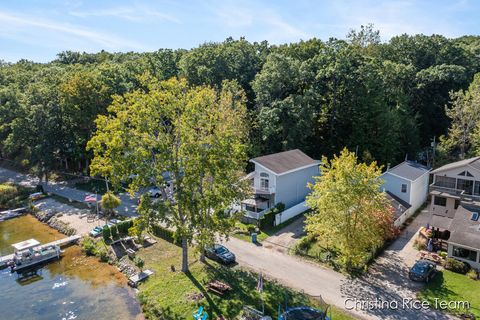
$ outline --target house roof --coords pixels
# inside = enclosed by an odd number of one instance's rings
[[[12,244],[12,248],[13,247],[15,251],[20,251],[32,248],[37,246],[41,243],[34,239],[29,239],[18,243]]]
[[[412,206],[390,192],[386,190],[386,196],[387,198],[390,202],[394,210],[394,216],[395,220],[397,219],[406,211]]]
[[[436,173],[461,167],[467,166],[468,165],[480,171],[480,155],[479,157],[475,157],[467,159],[462,160],[455,162],[447,164],[432,171],[432,173]]]
[[[471,219],[474,212],[479,212],[480,210],[476,211],[472,211],[467,209],[462,206],[459,206],[456,212],[454,217],[451,222],[449,230],[450,230],[450,237],[448,241],[456,244],[478,249],[480,249],[480,218],[475,221]]]
[[[302,168],[320,164],[319,162],[311,158],[298,149],[293,150],[287,151],[263,156],[252,159],[251,158],[251,162],[257,163],[266,168],[277,174],[283,174],[288,172],[297,170]]]
[[[405,161],[386,171],[386,173],[390,173],[403,178],[408,179],[406,180],[414,181],[424,174],[430,171],[430,169],[423,165],[416,162],[410,161]]]

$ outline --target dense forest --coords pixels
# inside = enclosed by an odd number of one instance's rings
[[[174,77],[185,78],[190,85],[221,86],[223,80],[235,80],[246,93],[250,131],[250,157],[299,147],[312,157],[329,156],[346,146],[365,161],[377,160],[380,164],[395,163],[405,158],[425,160],[434,137],[443,144],[438,154],[464,156],[469,146],[455,144],[454,107],[462,104],[472,96],[467,89],[479,91],[480,85],[472,84],[476,73],[480,72],[480,37],[468,36],[452,39],[437,35],[403,35],[394,37],[387,42],[380,42],[379,32],[368,26],[349,33],[345,39],[311,40],[282,45],[271,45],[267,42],[255,43],[229,38],[220,43],[206,43],[190,50],[161,50],[145,53],[110,53],[104,51],[92,54],[67,51],[60,53],[54,61],[43,63],[22,60],[15,63],[0,62],[0,157],[9,159],[42,173],[57,170],[86,173],[92,154],[85,149],[95,130],[96,115],[106,114],[113,97],[140,89],[142,85],[141,76],[147,73],[161,80]],[[473,111],[474,119],[480,112]]]

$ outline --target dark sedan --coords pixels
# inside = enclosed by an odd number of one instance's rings
[[[224,264],[228,264],[235,263],[235,255],[231,252],[225,247],[222,245],[216,244],[213,246],[205,249],[205,256],[211,259]]]
[[[437,270],[436,269],[436,264],[430,261],[426,260],[418,260],[411,268],[409,272],[409,278],[414,281],[420,281],[428,283],[434,276]]]

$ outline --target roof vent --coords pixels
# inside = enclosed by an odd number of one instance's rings
[[[478,221],[479,217],[479,213],[477,212],[473,212],[471,218],[472,221]]]

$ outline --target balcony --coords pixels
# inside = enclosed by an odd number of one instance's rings
[[[259,220],[264,216],[265,212],[269,209],[263,209],[263,210],[256,212],[248,210],[244,210],[245,214],[246,217],[251,218],[257,220]]]
[[[253,192],[257,195],[268,195],[275,194],[275,189],[276,189],[273,185],[273,187],[262,188],[262,187],[259,188],[253,187]]]
[[[479,201],[480,199],[480,195],[473,195],[467,194],[466,195],[465,190],[445,187],[444,186],[433,183],[429,185],[429,193],[434,195],[454,198],[459,199],[463,201]]]

